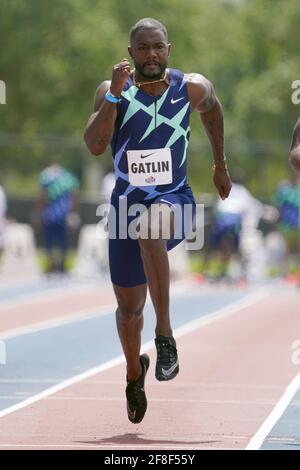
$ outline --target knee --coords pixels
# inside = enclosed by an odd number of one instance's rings
[[[136,320],[142,317],[144,305],[145,303],[144,301],[138,302],[133,302],[127,299],[117,298],[118,304],[118,309],[117,314],[121,316],[124,320],[129,321]]]

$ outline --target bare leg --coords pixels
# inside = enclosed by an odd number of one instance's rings
[[[169,225],[168,230],[171,236],[173,232],[174,220],[173,214],[169,207],[164,204],[164,209],[170,217],[165,217],[164,221],[158,219],[150,221],[150,227],[158,223],[159,227],[158,233],[159,233],[159,239],[151,239],[150,232],[148,239],[139,238],[142,259],[151,297],[155,311],[157,320],[155,332],[157,336],[161,335],[169,337],[172,336],[172,330],[170,322],[169,309],[169,294],[170,280],[169,263],[167,249],[167,242],[163,238],[164,231],[162,226],[163,222]]]
[[[118,332],[119,336],[127,363],[127,379],[134,380],[138,379],[142,372],[140,361],[141,335],[143,324],[143,310],[146,299],[147,291],[147,284],[143,284],[141,285],[127,288],[114,285],[114,290],[118,303],[118,307],[116,313],[116,319]]]

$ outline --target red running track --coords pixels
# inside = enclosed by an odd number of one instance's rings
[[[288,384],[298,372],[291,359],[292,352],[291,347],[300,331],[300,317],[299,313],[300,295],[297,291],[283,291],[267,297],[250,306],[243,308],[228,316],[220,317],[177,339],[181,371],[175,380],[165,383],[157,382],[154,377],[155,356],[154,351],[150,351],[151,364],[146,382],[146,390],[149,403],[147,413],[142,423],[134,425],[127,420],[124,394],[125,380],[124,364],[116,366],[95,375],[1,418],[0,439],[0,449],[104,449],[109,450],[124,449],[244,449],[278,402]]]

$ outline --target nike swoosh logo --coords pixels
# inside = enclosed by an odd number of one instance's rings
[[[130,410],[129,406],[127,407],[128,415],[131,419],[135,419],[136,414],[136,410],[132,411]]]
[[[152,152],[152,153],[145,155],[141,155],[141,157],[142,159],[154,154],[156,152]]]
[[[172,374],[172,373],[176,368],[178,365],[178,361],[176,361],[176,363],[168,369],[167,370],[163,368],[162,367],[162,372],[164,376],[168,376]]]
[[[164,202],[168,204],[173,207],[174,207],[176,206],[169,201],[163,200],[165,199],[160,199],[159,203],[160,202]]]
[[[183,99],[185,98],[183,97],[175,100],[172,98],[171,99],[171,103],[174,104],[182,100]]]

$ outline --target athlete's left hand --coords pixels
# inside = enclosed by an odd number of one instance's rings
[[[226,199],[229,195],[232,185],[230,177],[228,171],[224,169],[216,167],[214,170],[213,180],[216,187],[221,198],[222,200]]]

